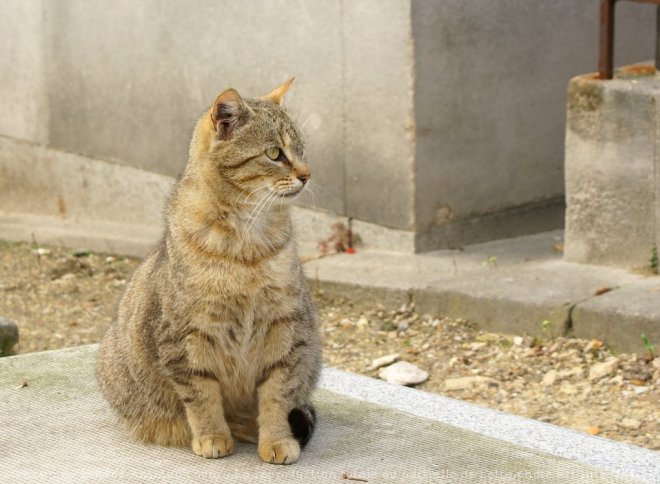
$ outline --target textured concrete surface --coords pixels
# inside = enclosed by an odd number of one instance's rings
[[[646,74],[603,82],[588,76],[580,76],[571,81],[568,92],[568,119],[566,135],[566,258],[571,261],[625,267],[640,267],[648,264],[652,248],[658,245],[656,222],[658,218],[656,197],[660,192],[660,179],[658,175],[660,165],[657,104],[660,100],[660,77]]]
[[[361,0],[346,2],[254,0],[248,6],[227,0],[212,2],[130,1],[70,0],[58,3],[39,0],[4,0],[0,6],[0,69],[4,76],[0,91],[6,107],[0,113],[0,135],[40,143],[65,151],[124,162],[129,165],[174,177],[183,166],[194,121],[224,87],[231,85],[248,95],[260,95],[294,74],[298,78],[287,102],[309,138],[307,153],[319,190],[317,204],[332,213],[403,231],[419,239],[412,246],[423,250],[561,227],[563,111],[566,81],[573,75],[594,70],[596,57],[597,0],[579,2],[528,0],[522,8],[515,0],[479,1]],[[617,26],[627,34],[617,37],[617,61],[624,64],[652,56],[653,23],[648,18],[648,9],[619,5]],[[36,163],[43,153],[35,149]],[[562,30],[551,27],[561,22]]]
[[[119,245],[123,237],[134,245],[142,232],[146,238],[146,248],[153,244],[151,234],[159,231],[163,223],[163,210],[175,179],[171,176],[155,173],[117,162],[98,159],[0,135],[0,237],[10,240],[32,241],[31,233],[42,234],[37,241],[62,245],[85,246],[93,250],[111,251],[106,240],[112,240],[117,252],[142,256],[146,249],[130,248]],[[389,228],[368,222],[354,221],[354,230],[359,233],[368,247],[412,253],[416,249],[414,232]],[[292,209],[293,219],[302,240],[316,241],[325,239],[332,234],[332,225],[338,222],[348,225],[348,218],[330,212],[295,205]],[[317,205],[319,189],[311,187],[298,200],[313,207]]]
[[[163,234],[161,225],[132,224],[113,222],[99,222],[63,220],[59,217],[37,216],[32,214],[8,213],[0,212],[0,238],[9,241],[23,241],[31,243],[68,247],[73,249],[84,248],[104,253],[113,253],[141,257],[147,254]]]
[[[646,351],[641,338],[642,332],[652,341],[660,341],[660,278],[618,269],[566,262],[552,248],[563,239],[561,230],[542,234],[467,246],[461,250],[446,250],[414,255],[396,254],[379,251],[359,251],[353,255],[343,254],[310,261],[304,265],[308,277],[316,287],[328,292],[361,301],[384,304],[393,307],[412,300],[419,311],[467,319],[484,329],[512,334],[551,335],[571,335],[600,339],[620,351],[642,353]],[[611,289],[604,294],[595,295],[603,289]]]
[[[592,297],[576,306],[572,315],[572,330],[576,337],[590,337],[595,334],[600,334],[605,341],[611,342],[615,349],[634,348],[640,353],[644,353],[644,348],[641,342],[641,335],[645,334],[658,351],[660,347],[660,277],[656,276],[627,285],[623,285],[615,290],[598,297]]]
[[[516,1],[444,0],[440,2],[412,0],[415,60],[416,182],[416,227],[421,234],[420,247],[448,247],[554,229],[562,227],[563,172],[566,85],[572,76],[597,70],[598,0]],[[653,8],[619,2],[617,13],[616,62],[621,65],[653,58],[654,34]]]
[[[660,459],[657,454],[643,449],[587,436],[548,425],[479,408],[460,402],[328,369],[324,370],[321,387],[314,398],[320,418],[317,431],[298,463],[287,467],[277,467],[261,462],[254,446],[238,444],[235,455],[222,460],[203,460],[186,449],[170,449],[139,444],[128,441],[98,391],[94,375],[95,345],[2,359],[0,365],[0,440],[4,450],[0,456],[2,475],[13,482],[135,482],[197,482],[210,479],[237,482],[338,482],[343,473],[375,482],[510,482],[514,480],[559,482],[628,482],[651,481],[660,468]],[[511,428],[506,440],[461,426],[462,422],[487,422],[491,433]],[[534,446],[511,442],[511,436],[522,429],[534,436]]]
[[[161,224],[164,205],[173,183],[173,178],[125,165],[92,158],[6,137],[0,136],[0,211],[7,213],[26,213],[41,216],[54,216],[67,221],[85,221],[153,225]]]
[[[414,300],[419,311],[466,319],[476,323],[482,328],[505,333],[560,336],[568,334],[575,323],[572,313],[575,306],[592,297],[598,288],[617,286],[632,282],[635,277],[596,268],[590,268],[561,261],[533,263],[522,266],[480,271],[460,278],[439,278],[424,288],[414,292]],[[582,335],[586,338],[604,338],[604,333],[597,323]],[[652,333],[660,336],[660,320]],[[607,343],[612,343],[613,338],[606,338]],[[645,316],[656,318],[654,313]],[[629,351],[634,345],[626,347]]]

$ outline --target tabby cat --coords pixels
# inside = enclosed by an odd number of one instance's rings
[[[296,461],[317,420],[309,398],[319,376],[321,355],[316,310],[301,269],[287,205],[303,188],[311,176],[299,130],[281,106],[293,78],[262,98],[243,99],[235,89],[224,90],[196,124],[190,145],[189,160],[175,186],[166,210],[166,230],[159,244],[136,270],[120,301],[117,316],[100,345],[97,370],[101,390],[135,439],[164,445],[191,446],[195,453],[209,459],[232,454],[235,439],[258,443],[258,453],[266,463],[289,464]]]

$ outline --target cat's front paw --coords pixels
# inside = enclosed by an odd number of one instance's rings
[[[231,435],[219,434],[209,434],[197,437],[193,437],[192,442],[192,449],[196,454],[205,458],[215,458],[224,457],[232,453],[234,449],[234,443]]]
[[[258,452],[261,458],[266,462],[276,464],[292,464],[298,460],[300,453],[300,445],[294,438],[286,438],[281,440],[273,441],[266,439],[259,442],[258,448]]]

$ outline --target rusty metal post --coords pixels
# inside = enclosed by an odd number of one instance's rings
[[[656,49],[655,60],[656,74],[660,69],[660,4],[656,8]]]
[[[613,73],[614,28],[615,0],[601,0],[600,5],[600,39],[599,46],[599,79],[612,79]]]

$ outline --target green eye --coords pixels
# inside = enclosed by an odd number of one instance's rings
[[[271,148],[266,149],[266,155],[272,160],[277,160],[279,159],[281,155],[281,151],[279,148],[275,147],[271,147]]]

